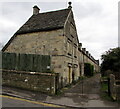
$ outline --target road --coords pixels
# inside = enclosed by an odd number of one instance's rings
[[[23,99],[9,96],[1,95],[0,96],[0,100],[2,97],[2,107],[39,107],[43,108],[47,107],[48,108],[53,107],[57,108],[61,106],[50,104],[44,103],[30,100]]]

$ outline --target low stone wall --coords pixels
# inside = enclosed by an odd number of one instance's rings
[[[117,96],[117,100],[120,100],[120,85],[116,85],[116,90]]]
[[[116,84],[115,76],[112,74],[110,74],[110,91],[111,97],[115,100],[120,100],[120,85]]]
[[[16,71],[10,70],[2,70],[2,85],[6,85],[8,86],[15,87],[19,88],[24,89],[35,91],[43,92],[49,94],[55,94],[58,88],[58,79],[59,75],[56,73],[47,73],[31,72]]]
[[[116,80],[120,80],[120,72],[116,72],[114,73],[115,77]]]

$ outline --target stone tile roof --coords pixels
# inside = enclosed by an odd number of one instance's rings
[[[55,11],[43,13],[40,13],[36,15],[32,15],[28,20],[17,32],[17,34],[27,33],[40,31],[51,30],[62,28],[64,27],[64,24],[70,11],[70,9],[68,8],[66,9]]]

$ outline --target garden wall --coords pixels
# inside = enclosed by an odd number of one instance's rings
[[[35,91],[41,92],[49,94],[55,94],[57,92],[58,88],[58,81],[59,75],[56,73],[48,73],[32,72],[19,71],[9,70],[2,70],[2,85],[4,85],[18,88],[30,90]]]
[[[115,100],[120,100],[120,84],[117,84],[117,80],[116,82],[115,77],[113,74],[110,74],[110,91],[111,97]]]

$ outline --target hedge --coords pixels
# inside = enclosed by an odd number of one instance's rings
[[[85,63],[84,66],[84,72],[85,76],[93,76],[94,72],[94,66],[89,63]]]

